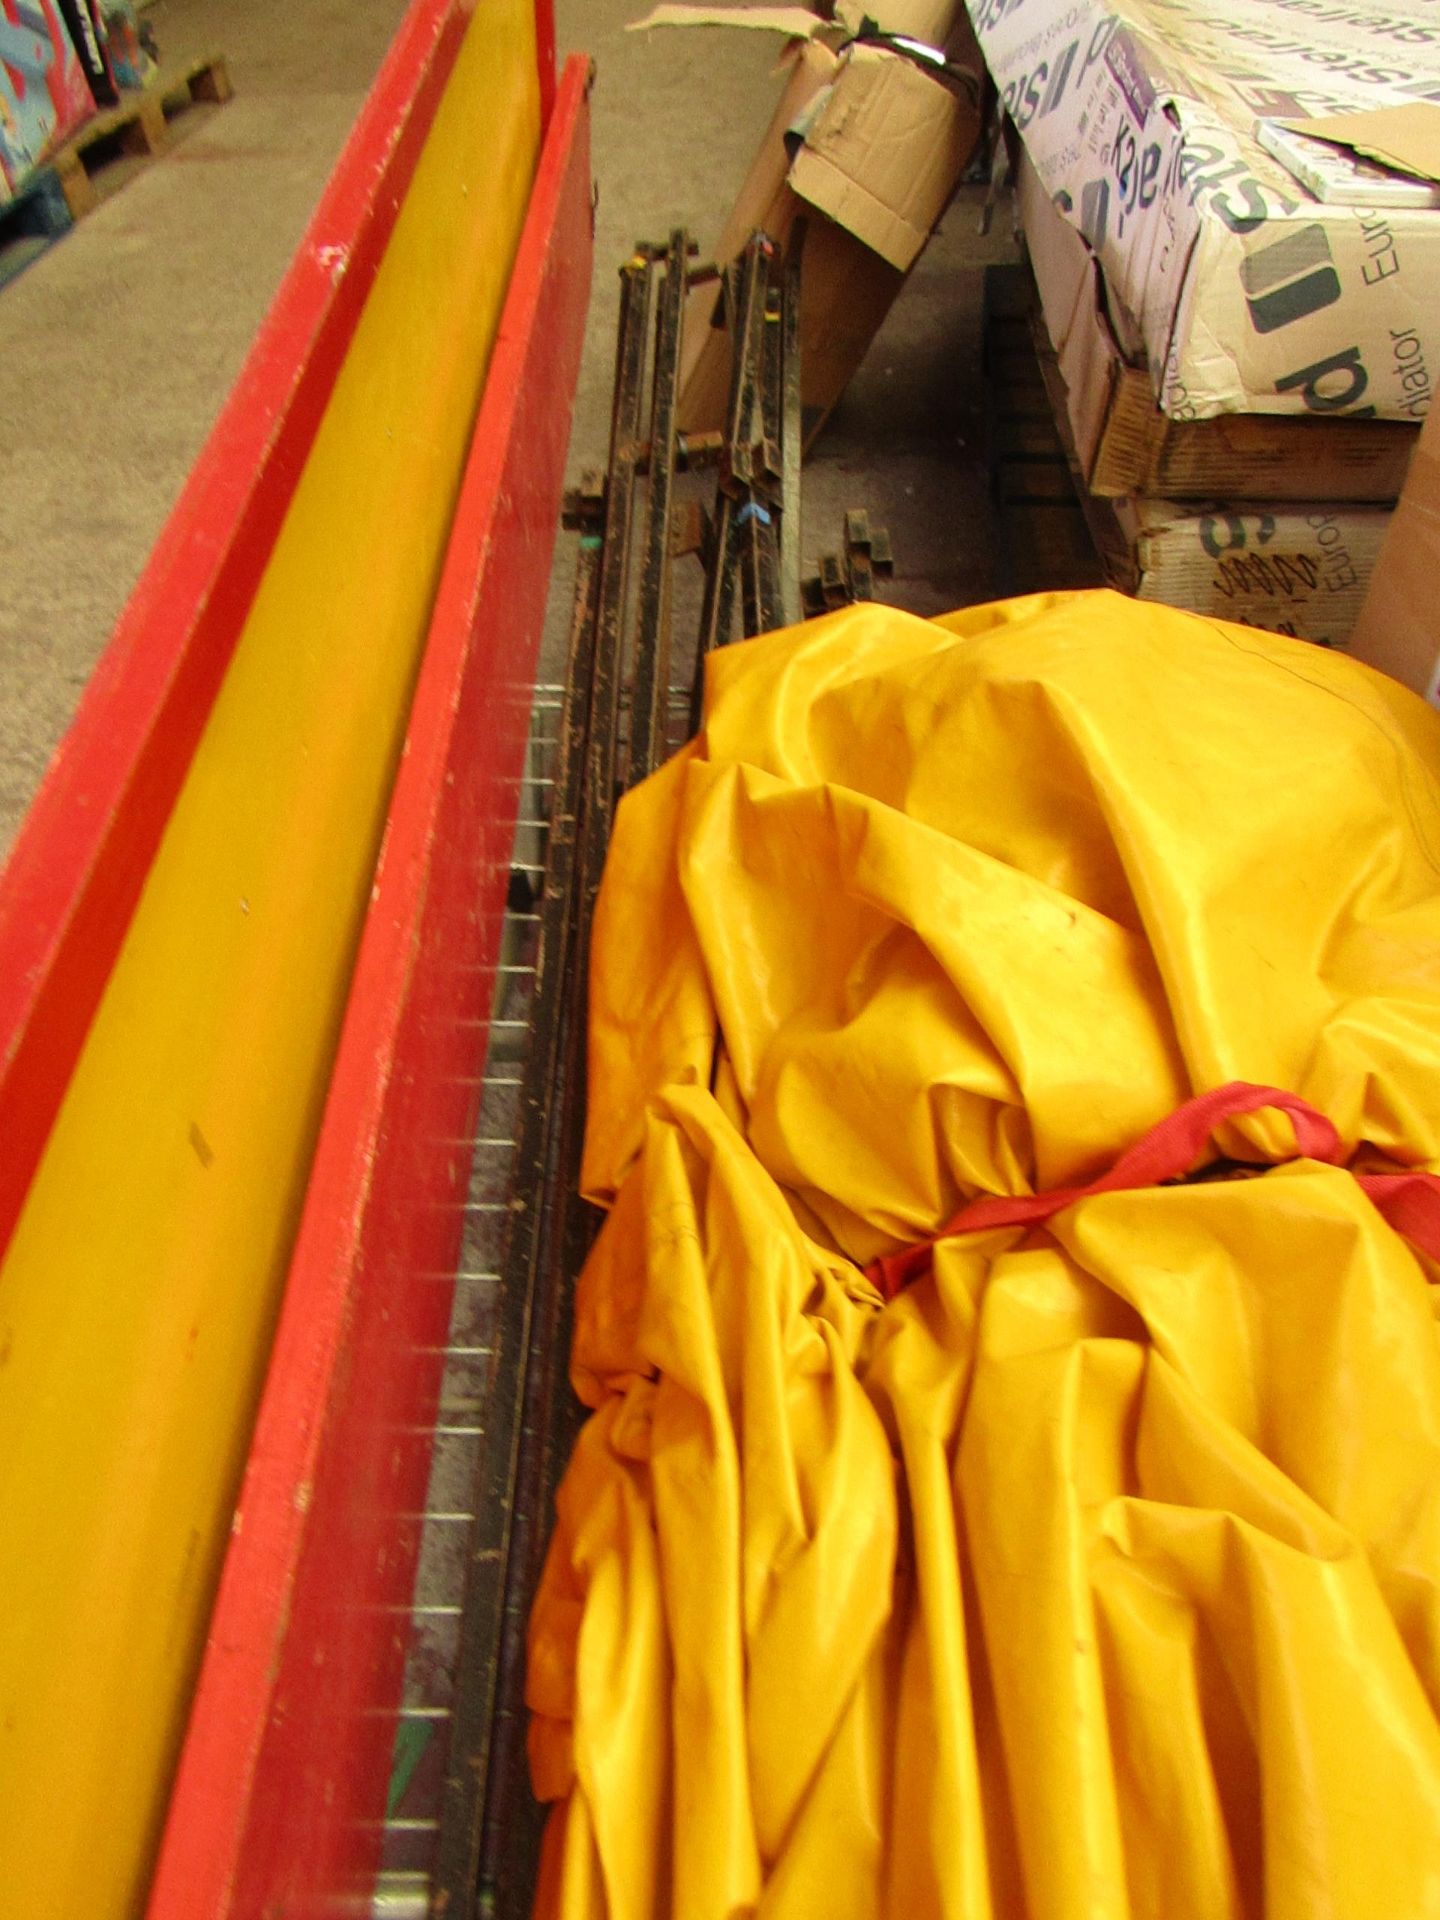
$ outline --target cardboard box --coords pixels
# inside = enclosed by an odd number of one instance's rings
[[[1440,706],[1440,535],[1440,415],[1429,417],[1416,448],[1410,471],[1373,570],[1369,588],[1349,646],[1355,656],[1414,689],[1433,704]]]
[[[9,199],[26,175],[51,147],[66,139],[94,110],[94,100],[76,51],[53,0],[0,0],[0,205]]]
[[[800,198],[864,242],[867,247],[903,273],[915,262],[945,207],[978,138],[978,98],[966,100],[911,61],[896,54],[860,45],[842,55],[823,101],[815,104],[789,168],[788,184]]]
[[[1383,8],[1318,0],[968,0],[981,47],[1045,190],[1094,247],[1113,298],[1136,320],[1149,373],[1165,413],[1181,422],[1240,412],[1419,421],[1429,409],[1434,378],[1440,377],[1440,210],[1321,204],[1253,137],[1256,122],[1359,115],[1440,97],[1440,34],[1425,0],[1387,0]]]
[[[1337,647],[1349,647],[1369,584],[1375,574],[1390,514],[1387,509],[1346,504],[1256,507],[1202,507],[1150,499],[1101,500],[1092,496],[1082,501],[1111,584],[1140,598]]]
[[[718,26],[779,33],[789,38],[818,39],[837,48],[866,30],[867,21],[882,34],[907,37],[935,49],[975,46],[963,0],[837,0],[830,20],[815,8],[793,4],[706,5],[697,0],[664,0],[642,19],[631,23],[627,30],[640,31],[661,27]]]
[[[716,259],[733,260],[757,226],[785,245],[798,215],[807,216],[801,307],[802,394],[808,437],[828,412],[856,369],[947,202],[978,138],[978,102],[939,82],[907,58],[859,45],[841,56],[812,40],[800,48],[775,114],[717,245]],[[681,368],[681,423],[686,431],[714,430],[724,422],[730,348],[714,322],[718,296],[713,285],[695,289],[687,311]]]
[[[1038,373],[1053,464],[1047,469],[1043,446],[1028,454],[1037,478],[1049,472],[1084,517],[1108,583],[1133,596],[1334,646],[1345,646],[1358,618],[1390,517],[1389,507],[1347,502],[1196,503],[1144,497],[1105,498],[1084,487],[1059,358],[1032,308],[1030,363]]]
[[[1134,323],[1112,306],[1099,263],[1081,233],[1054,207],[1027,155],[1022,153],[1017,170],[1017,201],[1048,335],[1065,382],[1062,396],[1081,478],[1092,493],[1113,498],[1143,493],[1178,500],[1300,500],[1393,502],[1399,494],[1420,428],[1402,422],[1309,416],[1230,414],[1189,422],[1164,414],[1157,401]]]

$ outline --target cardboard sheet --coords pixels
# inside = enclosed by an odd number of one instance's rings
[[[839,0],[832,22],[803,6],[743,5],[707,6],[676,1],[655,6],[648,15],[629,24],[626,31],[642,31],[660,27],[725,27],[774,32],[796,39],[825,38],[832,46],[859,34],[867,17],[884,33],[912,38],[929,47],[952,50],[956,42],[971,44],[963,0]]]
[[[1413,688],[1436,706],[1440,706],[1440,602],[1435,587],[1440,578],[1440,415],[1435,415],[1422,431],[1401,496],[1373,571],[1373,577],[1352,638],[1354,655]]]
[[[826,21],[802,6],[658,6],[643,19],[632,19],[625,33],[645,33],[649,27],[750,27],[761,33],[782,33],[793,40],[807,40],[826,27]]]
[[[627,31],[642,31],[660,27],[728,27],[774,32],[793,38],[807,39],[827,29],[828,23],[805,7],[795,6],[704,6],[681,4],[663,4],[655,7],[649,15],[628,24]]]
[[[975,115],[948,89],[906,58],[858,45],[847,54],[833,92],[809,129],[790,169],[790,184],[796,193],[850,231],[889,264],[903,271],[913,264],[945,206],[974,143]]]
[[[1253,506],[1186,506],[1161,500],[1091,501],[1088,511],[1112,521],[1110,537],[1099,540],[1116,583],[1137,597],[1333,646],[1348,647],[1379,555],[1390,516],[1385,508],[1325,504]]]
[[[1425,180],[1440,181],[1440,103],[1416,101],[1403,106],[1373,109],[1351,114],[1325,116],[1291,122],[1294,131],[1344,146],[1363,156]]]

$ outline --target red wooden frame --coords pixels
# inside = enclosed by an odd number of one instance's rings
[[[554,0],[535,0],[535,14],[537,57],[539,72],[542,127],[548,128],[556,100],[557,48],[554,8]]]
[[[149,1920],[304,1914],[365,1890],[378,1857],[414,1561],[469,1166],[463,1142],[473,1130],[516,806],[589,288],[592,249],[587,64],[570,61],[558,91],[489,374],[435,608],[270,1367],[150,1899]]]
[[[18,835],[0,883],[0,1259],[4,1251],[181,785],[210,712],[385,248],[476,0],[414,0],[248,359],[99,663]]]

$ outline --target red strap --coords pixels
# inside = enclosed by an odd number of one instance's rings
[[[1107,1192],[1150,1187],[1185,1176],[1201,1158],[1215,1128],[1224,1121],[1271,1107],[1288,1114],[1293,1124],[1298,1157],[1340,1165],[1345,1153],[1338,1131],[1325,1116],[1297,1095],[1275,1088],[1233,1082],[1188,1101],[1144,1135],[1109,1171],[1087,1186],[1057,1189],[1031,1196],[985,1196],[969,1202],[936,1234],[872,1263],[866,1273],[887,1300],[930,1269],[934,1242],[963,1233],[1042,1222],[1083,1198]],[[1358,1182],[1392,1226],[1433,1258],[1440,1260],[1440,1176],[1414,1170],[1408,1173],[1357,1176]]]
[[[1440,1176],[1419,1170],[1393,1174],[1357,1175],[1357,1182],[1395,1231],[1433,1259],[1440,1262]]]

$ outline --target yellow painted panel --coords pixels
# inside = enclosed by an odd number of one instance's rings
[[[291,1245],[408,702],[488,356],[533,177],[540,133],[532,0],[484,0],[472,24],[340,378],[0,1274],[0,1916],[100,1920],[133,1913],[141,1902]]]

